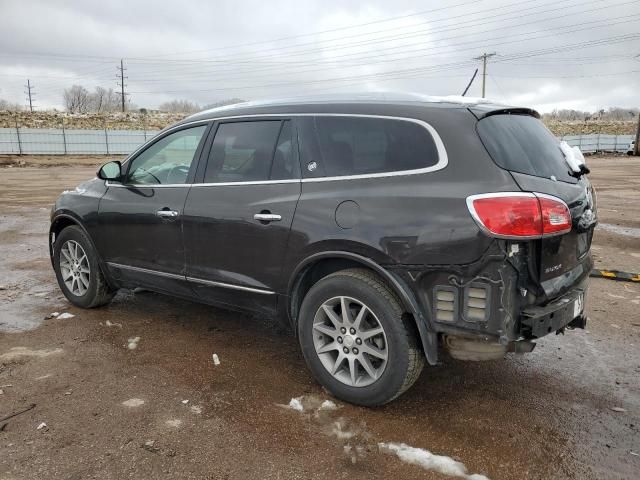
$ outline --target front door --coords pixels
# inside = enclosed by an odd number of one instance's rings
[[[218,124],[200,183],[195,182],[189,193],[183,215],[187,265],[186,275],[198,295],[206,301],[261,312],[275,312],[278,291],[283,291],[280,275],[295,210],[301,190],[298,158],[292,122],[285,119],[228,120]]]
[[[112,275],[126,285],[144,286],[169,293],[188,295],[192,293],[185,279],[185,268],[184,246],[182,235],[182,217],[185,202],[194,173],[207,125],[203,124],[177,129],[164,134],[125,164],[126,173],[121,183],[110,183],[107,191],[100,202],[98,221],[99,225],[98,247]]]

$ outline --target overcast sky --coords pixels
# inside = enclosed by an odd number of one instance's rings
[[[116,76],[120,58],[124,59],[128,99],[137,106],[153,108],[170,99],[187,99],[203,105],[230,98],[255,99],[317,93],[391,90],[440,95],[461,94],[480,61],[473,59],[484,52],[497,54],[488,61],[487,96],[502,102],[530,106],[544,112],[559,108],[594,110],[611,106],[640,107],[640,4],[639,0],[448,0],[444,1],[390,0],[286,0],[190,0],[174,1],[152,0],[0,0],[0,99],[24,104],[26,79],[33,83],[37,108],[62,108],[62,90],[72,84],[118,89]],[[481,96],[480,73],[467,95]]]

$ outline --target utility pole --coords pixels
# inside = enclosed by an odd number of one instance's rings
[[[474,60],[481,60],[483,61],[482,84],[482,98],[485,98],[486,84],[486,75],[487,59],[496,55],[498,54],[496,52],[488,53],[486,53],[486,52],[479,56],[480,57],[475,57]]]
[[[640,114],[639,112],[638,118],[638,122],[634,146],[634,153],[633,151],[634,156],[636,156],[640,155],[640,145],[639,147],[640,140]]]
[[[125,69],[123,63],[123,59],[121,59],[120,64],[117,68],[119,71],[119,81],[116,85],[120,86],[121,93],[120,91],[121,99],[121,106],[122,112],[125,112],[125,105],[126,99],[125,86],[124,80],[129,77],[124,76]]]
[[[30,84],[30,80],[28,78],[27,81],[27,85],[25,85],[26,90],[25,93],[27,96],[29,107],[31,114],[33,111],[33,104],[32,100],[33,94],[34,96],[33,91],[32,91],[34,87]]]
[[[462,95],[464,97],[468,91],[477,75],[478,71],[478,69],[476,68],[467,86],[463,92]]]

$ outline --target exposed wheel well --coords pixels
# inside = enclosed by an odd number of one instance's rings
[[[294,329],[297,322],[297,317],[303,300],[312,286],[321,279],[329,275],[338,271],[353,268],[362,268],[370,271],[382,280],[383,282],[388,283],[380,274],[365,264],[354,259],[346,258],[333,257],[320,259],[303,268],[298,274],[292,288],[289,312],[292,325]],[[406,310],[406,314],[413,316],[410,311],[403,305]],[[388,286],[394,291],[393,285]]]
[[[50,256],[53,265],[53,245],[56,239],[64,229],[70,226],[77,226],[87,233],[87,236],[98,258],[98,263],[109,287],[115,289],[119,287],[113,280],[109,274],[104,263],[99,253],[96,248],[92,238],[88,234],[82,225],[72,217],[64,216],[60,216],[54,220],[50,228],[49,245]]]
[[[62,217],[58,217],[53,223],[50,230],[55,236],[54,238],[58,236],[63,230],[69,226],[78,225],[78,223],[69,217],[64,216]]]
[[[303,300],[312,285],[321,279],[337,271],[355,267],[366,267],[360,263],[354,260],[343,258],[327,258],[320,259],[305,267],[299,273],[293,285],[290,304],[289,312],[292,325],[295,326],[299,310]]]

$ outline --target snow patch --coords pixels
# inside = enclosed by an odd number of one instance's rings
[[[136,349],[140,340],[140,337],[138,336],[136,337],[132,337],[128,339],[128,349],[132,350]]]
[[[329,400],[324,400],[326,401],[323,401],[319,408],[319,410],[335,410],[338,408],[336,404],[333,402]]]
[[[214,353],[212,356],[212,359],[215,366],[216,366],[220,365],[220,361],[218,355]]]
[[[56,316],[55,318],[63,320],[66,319],[70,319],[75,317],[76,316],[70,313],[66,312]]]
[[[120,323],[113,323],[106,319],[105,324],[108,327],[115,327],[122,328],[122,324]]]
[[[573,172],[577,173],[581,173],[581,167],[584,163],[584,158],[578,147],[577,151],[573,148],[566,143],[568,142],[562,141],[560,143],[560,149],[564,156],[565,160],[567,164]]]
[[[137,398],[132,398],[121,403],[125,406],[133,408],[141,406],[145,403],[144,400]]]
[[[299,397],[295,398],[292,398],[289,403],[288,407],[294,410],[302,412],[304,411],[304,408],[301,401],[303,397]]]
[[[379,443],[378,446],[381,452],[395,455],[403,461],[412,464],[417,465],[427,470],[432,470],[447,475],[460,477],[469,480],[490,480],[486,476],[478,474],[468,474],[467,470],[464,464],[453,459],[447,456],[436,455],[424,449],[412,447],[403,443]]]

